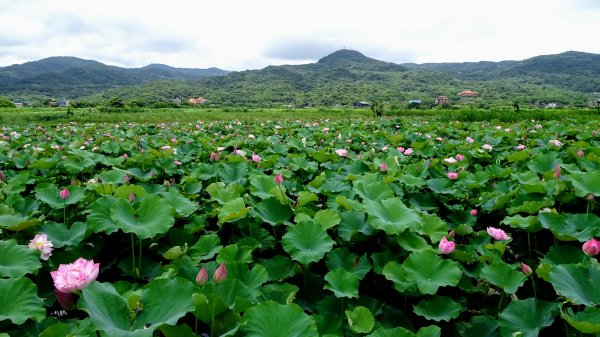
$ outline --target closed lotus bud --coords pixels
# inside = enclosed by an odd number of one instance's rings
[[[446,237],[443,237],[440,242],[439,245],[439,250],[440,250],[442,254],[451,254],[455,249],[455,243],[446,239]]]
[[[557,165],[554,172],[553,177],[557,179],[560,178],[561,174],[561,169],[560,165]]]
[[[132,192],[131,192],[128,197],[128,199],[130,202],[134,202],[136,198],[135,194]]]
[[[67,199],[69,197],[69,193],[68,189],[64,188],[59,192],[59,194],[60,198],[65,199]]]
[[[600,253],[600,241],[599,241],[594,238],[591,238],[593,239],[587,241],[582,245],[582,249],[585,254],[589,256],[594,256]]]
[[[4,181],[5,177],[3,172],[1,170],[0,173],[0,183],[2,183]]]
[[[583,150],[579,149],[577,152],[577,156],[578,158],[582,158],[584,155],[584,154]]]
[[[521,269],[524,274],[528,276],[532,274],[532,268],[526,264],[521,262],[520,265],[521,265]]]
[[[382,163],[380,166],[380,171],[384,172],[387,171],[387,165],[386,163]]]
[[[279,173],[277,173],[274,179],[274,182],[279,185],[280,184],[283,182],[283,178],[281,174]]]
[[[208,274],[206,268],[203,267],[199,272],[196,277],[196,281],[199,285],[203,285],[207,283],[208,281]]]
[[[477,216],[478,212],[478,210],[476,209],[472,209],[470,212],[471,215],[473,216]]]
[[[227,277],[227,272],[226,268],[225,263],[222,263],[215,271],[213,275],[213,281],[216,283],[220,283],[224,281]]]

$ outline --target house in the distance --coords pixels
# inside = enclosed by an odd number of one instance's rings
[[[201,96],[197,97],[199,98],[190,98],[188,101],[189,104],[195,105],[199,105],[203,104],[208,100]]]
[[[369,107],[372,105],[368,102],[364,101],[357,101],[353,103],[353,107],[358,108],[362,108]]]
[[[448,96],[445,96],[441,95],[443,96],[438,96],[436,99],[436,105],[440,106],[444,106],[449,105],[450,101]]]
[[[480,95],[479,93],[474,91],[468,90],[463,90],[463,91],[457,94],[457,96],[464,98],[477,97],[481,96]]]

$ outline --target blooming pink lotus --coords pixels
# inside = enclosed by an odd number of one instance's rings
[[[256,163],[260,162],[261,158],[260,156],[255,153],[253,153],[251,158],[253,162],[257,162]]]
[[[458,178],[458,173],[456,172],[448,172],[447,175],[448,179],[453,180],[459,179]]]
[[[52,255],[53,243],[47,239],[47,234],[36,234],[34,238],[30,242],[28,246],[31,249],[36,249],[40,251],[42,260],[48,260],[51,255]]]
[[[442,254],[451,254],[455,249],[455,243],[446,239],[446,237],[443,237],[440,242],[439,244],[439,248]]]
[[[80,258],[74,262],[69,264],[61,264],[57,271],[53,271],[50,273],[57,290],[63,293],[70,293],[78,290],[82,290],[88,286],[92,282],[96,279],[99,273],[99,263],[96,263],[92,260],[87,260]]]
[[[462,161],[465,160],[465,156],[461,154],[458,154],[455,156],[458,161]]]
[[[577,152],[577,156],[578,158],[582,158],[584,155],[584,154],[583,150],[579,149]]]
[[[589,256],[594,256],[600,253],[600,241],[595,239],[596,238],[592,238],[584,243],[582,246],[582,249],[585,254]]]
[[[335,149],[335,153],[339,156],[342,157],[346,157],[348,155],[348,151],[344,149],[337,149],[336,151]]]
[[[470,212],[471,215],[473,216],[477,216],[478,212],[478,210],[476,209],[472,209]]]
[[[379,166],[380,170],[380,171],[384,172],[387,171],[387,164],[385,163],[383,163]]]
[[[508,240],[510,239],[505,232],[501,229],[496,228],[492,227],[487,227],[487,233],[493,238],[497,240]]]
[[[221,263],[221,264],[215,271],[213,275],[213,279],[215,283],[219,283],[224,281],[227,277],[227,270],[225,264],[226,263]]]

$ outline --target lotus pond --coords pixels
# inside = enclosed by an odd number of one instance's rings
[[[600,126],[597,121],[525,121],[516,123],[462,122],[437,123],[425,118],[405,118],[302,121],[82,124],[3,126],[0,139],[0,336],[258,336],[375,336],[582,336],[600,334],[600,266],[595,256],[600,252],[600,222],[597,199],[600,195]]]

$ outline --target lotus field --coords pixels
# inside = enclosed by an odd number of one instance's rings
[[[0,139],[0,336],[251,336],[255,337],[366,336],[374,337],[487,336],[579,336],[600,334],[600,267],[596,256],[600,251],[600,222],[597,199],[600,195],[600,127],[597,121],[526,121],[515,123],[443,123],[416,117],[403,119],[357,119],[337,121],[200,122],[188,124],[70,124],[2,127]]]

